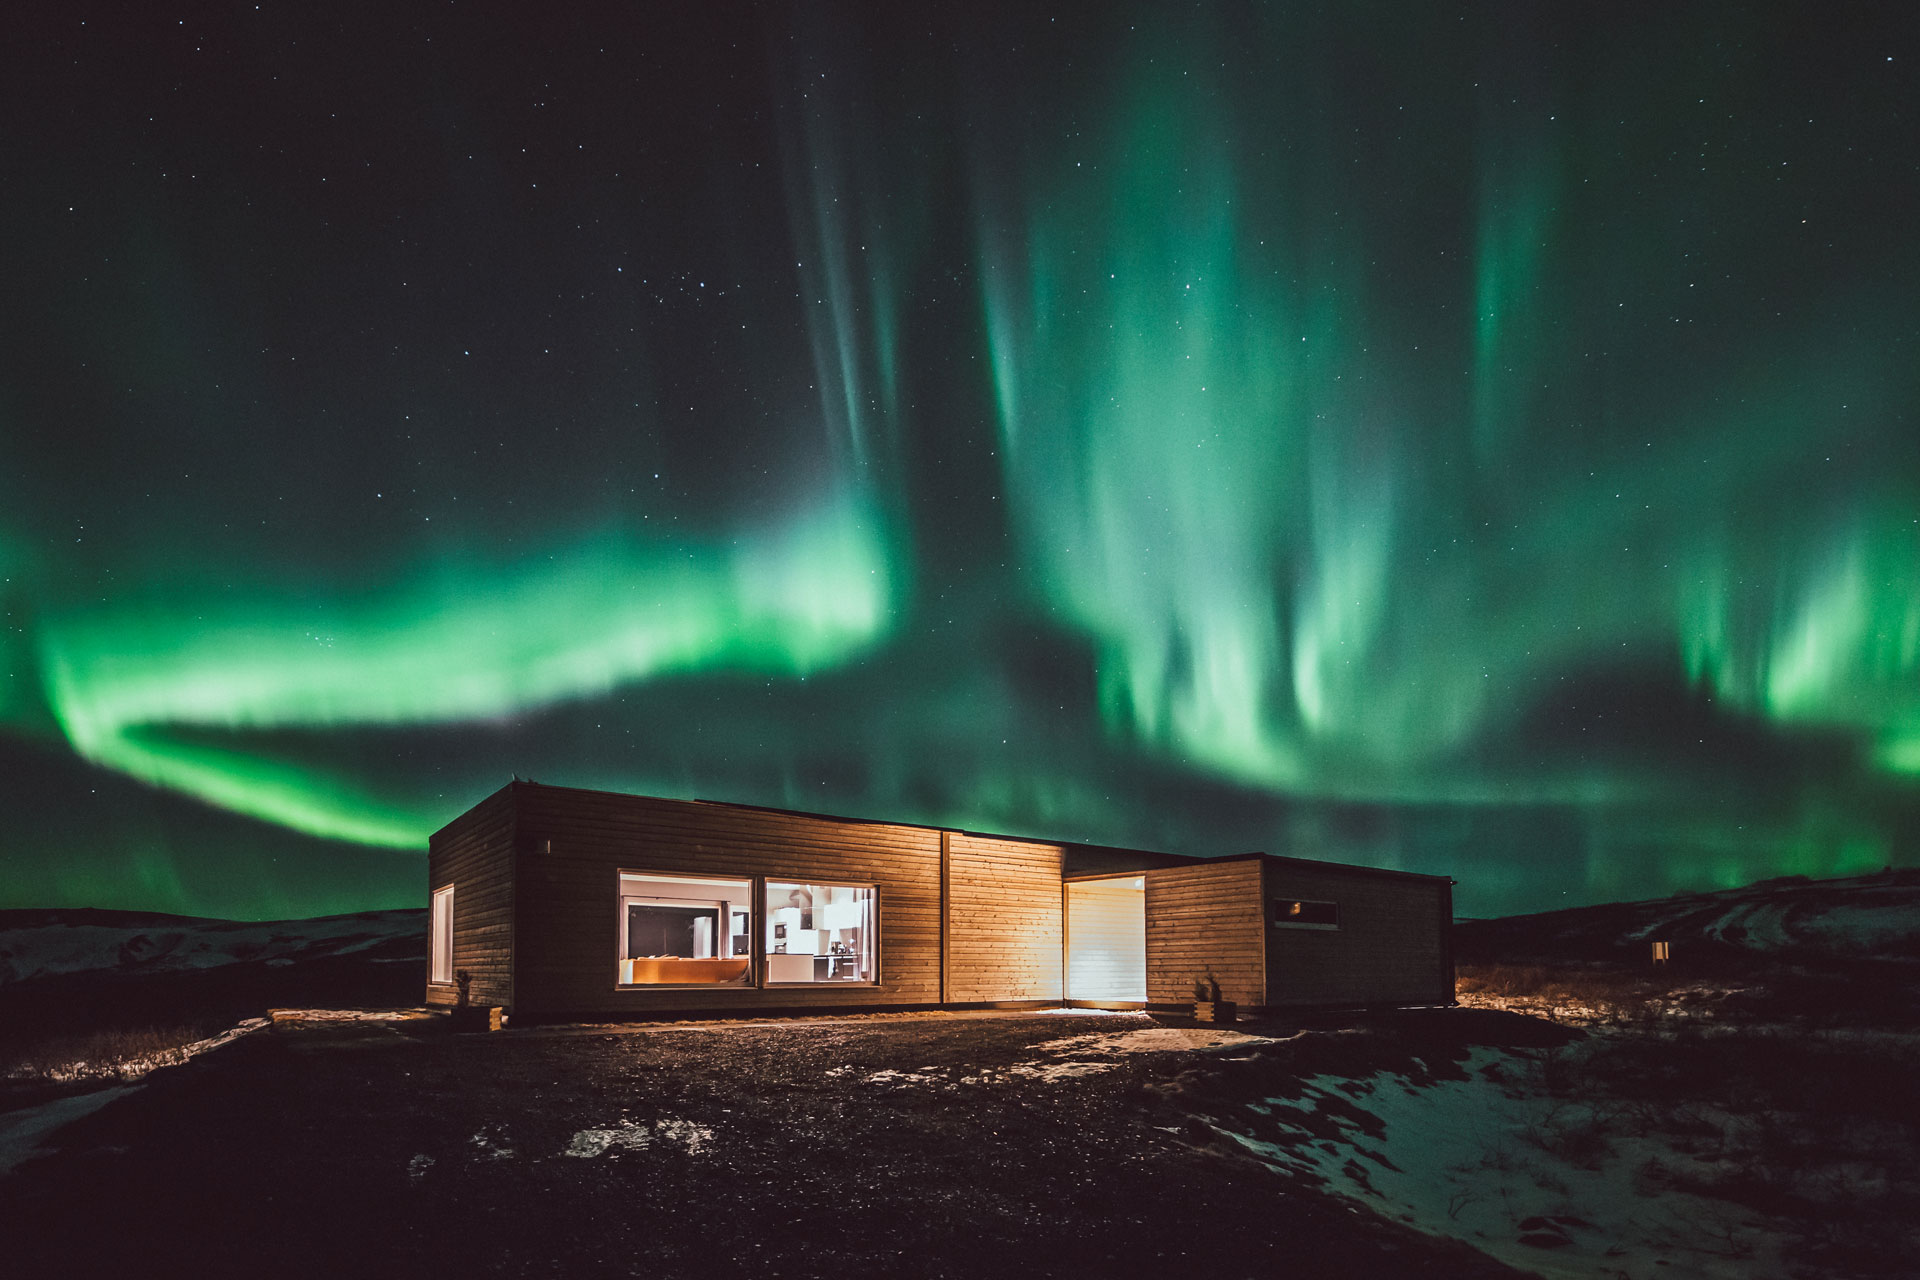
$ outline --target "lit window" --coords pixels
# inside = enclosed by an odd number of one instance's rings
[[[774,882],[767,883],[766,918],[767,981],[771,983],[854,983],[875,981],[876,892],[872,887]]]
[[[623,872],[619,878],[620,908],[616,982],[628,986],[749,985],[751,980],[751,881]]]
[[[430,983],[450,985],[453,981],[453,898],[454,888],[451,884],[433,892],[431,896],[430,927]]]
[[[1336,903],[1320,901],[1275,899],[1270,902],[1271,911],[1270,922],[1277,927],[1338,928],[1338,907]]]

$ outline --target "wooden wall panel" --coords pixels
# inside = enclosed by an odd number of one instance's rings
[[[1137,876],[1117,879],[1071,882],[1066,885],[1067,968],[1066,997],[1072,1000],[1119,1001],[1145,1001],[1147,988],[1145,952],[1145,894]]]
[[[955,1003],[1019,1001],[1059,1001],[1063,993],[1062,849],[1058,845],[953,832],[949,836],[948,963],[948,999]]]
[[[1263,1003],[1263,910],[1261,894],[1261,862],[1257,859],[1239,859],[1146,870],[1145,908],[1147,985],[1150,1004],[1192,1004],[1195,981],[1211,975],[1224,998],[1249,1007]]]
[[[748,808],[524,784],[516,788],[519,825],[517,1011],[535,1016],[935,1003],[939,997],[939,832],[931,829],[833,819]],[[622,870],[874,885],[878,894],[878,985],[617,989],[618,875]],[[762,926],[756,903],[756,947]]]
[[[430,837],[428,856],[428,893],[453,883],[453,972],[468,971],[474,976],[469,998],[478,1006],[513,1005],[513,972],[514,910],[512,865],[513,799],[511,787],[499,791]],[[457,1001],[457,986],[428,983],[424,1000],[429,1006],[452,1007]]]
[[[1334,1006],[1448,1004],[1454,1000],[1453,970],[1448,944],[1451,925],[1451,884],[1446,878],[1397,874],[1275,857],[1266,861],[1266,897],[1337,902],[1340,921],[1337,930],[1268,927],[1268,1003],[1275,1006]]]

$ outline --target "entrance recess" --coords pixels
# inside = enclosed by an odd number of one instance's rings
[[[1144,879],[1138,875],[1066,882],[1065,888],[1067,936],[1066,997],[1069,1001],[1145,1002],[1147,998],[1145,947],[1145,902]]]

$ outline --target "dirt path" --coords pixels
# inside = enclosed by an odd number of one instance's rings
[[[1285,1182],[1170,1102],[1167,1082],[1241,1053],[1248,1045],[1161,1027],[1138,1015],[1054,1014],[447,1035],[436,1024],[279,1026],[148,1080],[143,1088],[62,1131],[56,1152],[0,1182],[0,1231],[17,1274],[403,1274],[721,1276],[1191,1275],[1495,1276],[1516,1274],[1471,1251],[1419,1237]]]

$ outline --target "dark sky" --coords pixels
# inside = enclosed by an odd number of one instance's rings
[[[1486,914],[1915,862],[1920,832],[1920,126],[1905,6],[985,5],[294,6],[34,6],[0,51],[0,668],[0,905],[106,905],[259,917],[421,903],[425,836],[513,776],[1206,854],[1261,849],[1455,874],[1462,911]]]

